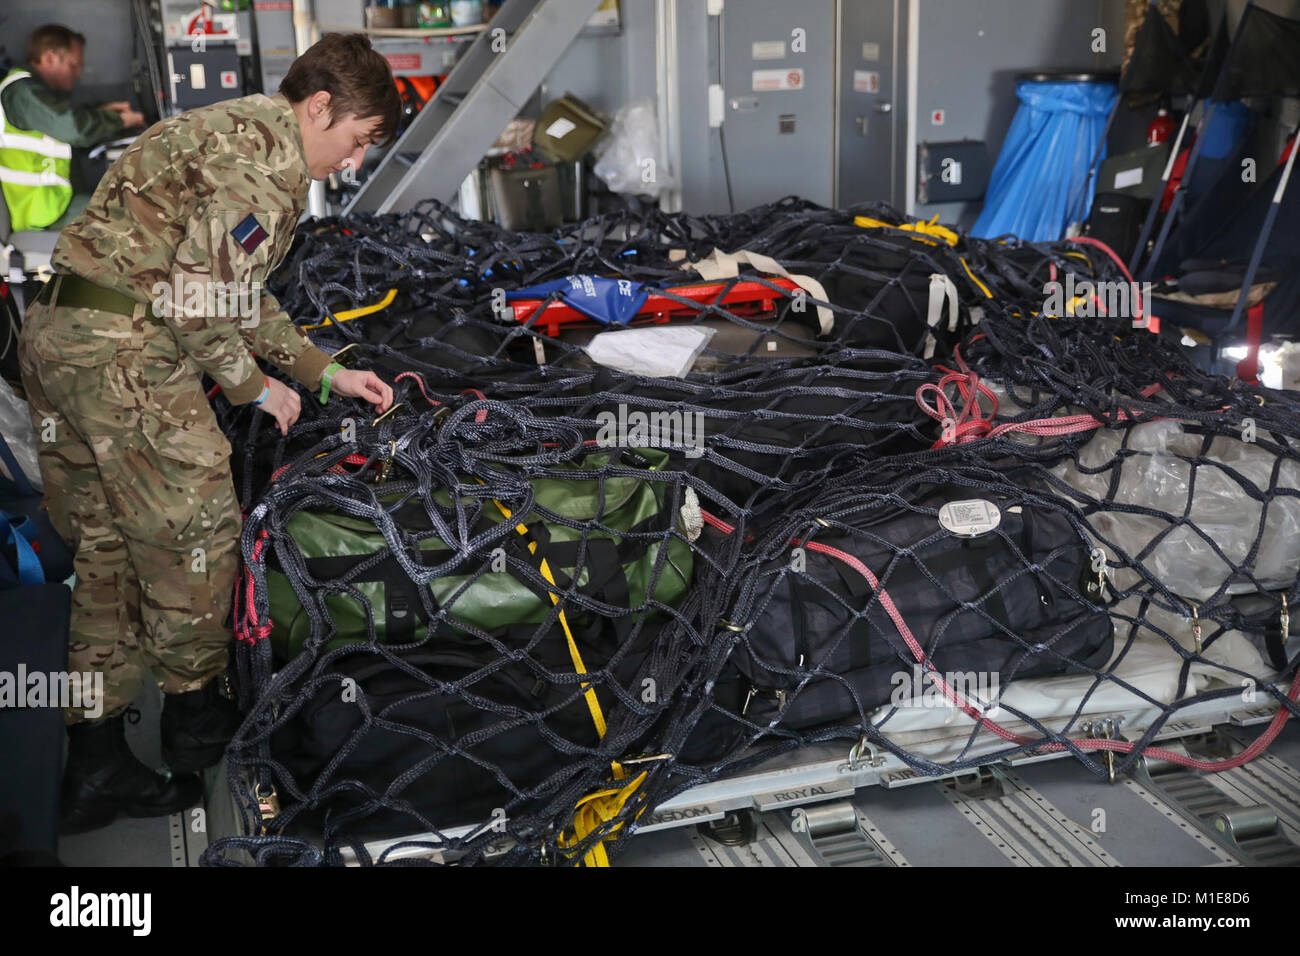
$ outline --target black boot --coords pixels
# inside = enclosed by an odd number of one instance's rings
[[[108,825],[121,814],[133,817],[151,817],[171,814],[199,803],[203,793],[201,781],[193,775],[173,777],[155,772],[140,762],[131,751],[126,741],[124,714],[110,718],[73,725],[68,728],[69,750],[62,786],[60,833],[66,835],[81,833]]]
[[[219,691],[225,680],[219,675],[198,690],[166,695],[161,720],[162,755],[167,766],[177,773],[199,772],[219,762],[228,742],[242,723],[242,716],[235,704]]]

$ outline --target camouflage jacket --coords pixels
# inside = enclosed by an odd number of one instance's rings
[[[103,322],[125,327],[97,330],[102,336],[139,339],[153,360],[192,366],[210,375],[234,404],[251,401],[261,393],[264,381],[252,353],[263,356],[310,389],[316,389],[330,357],[311,344],[264,288],[266,278],[288,252],[310,183],[297,120],[286,97],[255,95],[197,109],[166,119],[144,132],[107,172],[83,213],[62,231],[52,258],[56,271],[73,273],[153,307],[143,320],[101,312]]]

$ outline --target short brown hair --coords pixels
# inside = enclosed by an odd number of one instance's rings
[[[362,119],[378,116],[377,142],[386,145],[394,137],[401,113],[401,101],[388,62],[372,48],[369,38],[362,34],[327,33],[293,62],[278,89],[293,103],[298,103],[321,91],[330,93],[331,126],[352,115]]]
[[[26,58],[29,64],[37,64],[47,50],[62,52],[68,51],[75,45],[85,46],[85,36],[59,24],[47,24],[34,30],[27,41]]]

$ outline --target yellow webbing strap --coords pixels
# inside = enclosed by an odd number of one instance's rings
[[[938,213],[930,221],[910,223],[897,226],[865,216],[857,216],[854,220],[855,225],[865,228],[891,228],[915,233],[917,238],[923,241],[930,241],[929,237],[942,240],[953,246],[957,245],[959,238],[957,234],[943,226],[938,224]]]
[[[582,675],[587,673],[584,662],[568,624],[565,613],[562,609],[559,614],[559,621],[566,637],[569,651],[576,673]],[[607,726],[594,689],[591,685],[587,685],[584,695],[592,718],[599,737],[603,739]],[[540,570],[543,576],[552,587],[558,587],[550,570],[547,560],[543,557],[540,563]],[[494,498],[494,502],[507,520],[512,519],[512,512]],[[519,534],[526,537],[528,533],[527,526],[520,522],[514,527]],[[559,605],[559,596],[555,591],[547,589],[553,605]],[[537,541],[531,541],[528,545],[530,553],[537,554]]]
[[[332,314],[323,322],[302,327],[308,330],[312,330],[324,327],[332,323],[346,321],[374,313],[383,309],[390,305],[397,295],[397,288],[389,289],[384,299],[378,303]]]
[[[559,840],[561,848],[574,848],[606,822],[615,818],[637,791],[648,775],[648,771],[643,771],[630,782],[619,788],[611,788],[595,792],[582,798],[575,809],[572,837],[562,833]],[[604,845],[605,840],[612,838],[622,827],[621,823],[614,826],[607,835],[584,855],[582,865],[592,867],[609,867],[609,860]],[[625,773],[619,763],[613,762],[615,780],[624,779]]]
[[[975,284],[983,291],[987,298],[992,299],[993,295],[986,285],[975,275],[963,257],[959,257],[959,260],[965,269],[968,275]]]
[[[918,239],[928,236],[936,237],[955,247],[960,239],[957,234],[938,223],[938,213],[929,222],[908,223],[900,226],[894,226],[879,220],[864,216],[857,216],[854,220],[855,225],[865,228],[892,228],[916,233]],[[993,295],[989,289],[972,271],[964,258],[959,257],[960,262],[973,282],[983,291],[987,298],[992,299]]]
[[[610,788],[594,792],[582,798],[575,807],[572,837],[561,834],[558,841],[561,848],[575,847],[607,821],[614,819],[633,796],[645,779],[648,772],[644,772],[620,788]],[[584,866],[609,867],[608,855],[603,843],[614,836],[621,827],[619,823],[585,854],[582,862]],[[600,738],[605,737],[607,726],[594,689],[589,684],[584,693],[593,722]],[[562,609],[558,618],[566,637],[571,658],[576,672],[581,675],[588,673]],[[540,562],[541,573],[550,585],[557,586],[544,556]],[[625,779],[625,772],[617,760],[611,763],[614,781]],[[492,499],[507,520],[512,519],[512,513],[498,500]],[[528,536],[527,526],[520,522],[514,527],[519,534]],[[547,590],[554,606],[559,604],[559,596],[555,591]],[[530,553],[537,554],[537,541],[530,541],[528,545]]]

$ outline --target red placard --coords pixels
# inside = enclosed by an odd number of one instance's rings
[[[392,69],[397,70],[412,70],[419,69],[421,65],[421,58],[420,54],[388,54],[384,56]]]

